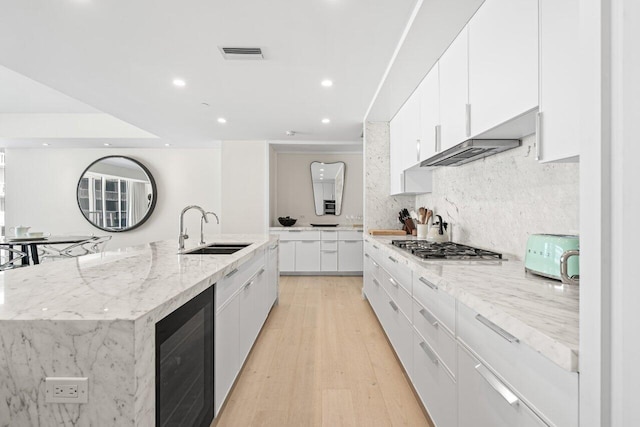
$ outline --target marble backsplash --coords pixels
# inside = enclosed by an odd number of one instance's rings
[[[523,138],[521,147],[458,167],[442,167],[434,170],[433,193],[415,196],[415,207],[425,206],[439,214],[452,225],[450,238],[454,241],[500,251],[512,259],[523,259],[528,235],[536,233],[550,233],[579,234],[579,163],[561,163],[541,164],[535,160],[535,135]],[[367,169],[367,178],[371,172]]]
[[[398,211],[403,208],[408,208],[414,205],[415,196],[390,196],[389,160],[390,144],[388,122],[366,122],[364,133],[364,169],[365,173],[364,180],[364,225],[365,233],[372,229],[400,229],[401,225],[398,220]]]

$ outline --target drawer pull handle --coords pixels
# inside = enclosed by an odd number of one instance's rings
[[[344,243],[356,243],[360,242],[360,240],[344,240]]]
[[[426,285],[430,288],[434,290],[438,290],[438,287],[424,278],[420,276],[419,281]]]
[[[427,321],[429,323],[433,326],[437,328],[439,324],[438,320],[427,310],[423,308],[422,307],[419,311],[419,312]]]
[[[255,277],[259,277],[261,275],[265,272],[265,269],[263,268],[261,268],[258,272]]]
[[[302,232],[302,230],[288,230],[288,232],[292,233],[293,232]]]
[[[243,290],[243,291],[248,289],[254,282],[252,279],[251,281],[250,281],[244,285]]]
[[[322,252],[327,253],[335,253],[338,251],[334,250],[322,250]]]
[[[398,261],[396,259],[390,256],[388,257],[392,262],[397,263]]]
[[[378,281],[377,282],[377,278],[376,280],[374,277],[373,282],[376,286],[379,286],[380,285]]]
[[[238,269],[234,269],[223,277],[228,278],[232,276],[238,272]]]
[[[519,343],[519,339],[509,333],[481,315],[477,314],[475,318],[480,322],[499,335],[511,343]]]
[[[273,250],[278,248],[278,244],[277,244],[273,245],[273,246],[269,248],[269,250]]]
[[[379,249],[379,247],[375,245],[371,245],[374,247],[372,248]]]
[[[495,391],[499,394],[512,406],[516,406],[520,403],[518,397],[514,394],[501,382],[482,364],[475,365],[476,370]]]
[[[419,344],[420,346],[431,361],[433,363],[438,366],[439,362],[439,361],[437,357],[433,351],[426,343],[426,342],[423,341]]]
[[[377,268],[379,267],[379,264],[378,264],[374,261],[373,260],[371,261],[373,265]]]
[[[391,306],[393,310],[397,312],[398,311],[398,307],[393,301],[389,301],[389,305]]]
[[[370,258],[370,255],[367,253],[364,254],[366,258]]]
[[[398,284],[393,278],[389,278],[389,282],[395,287],[398,288]]]

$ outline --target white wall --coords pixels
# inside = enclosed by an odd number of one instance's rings
[[[308,225],[312,223],[332,223],[347,224],[346,215],[363,215],[363,183],[362,179],[363,161],[362,153],[352,154],[344,153],[338,154],[316,153],[282,153],[277,153],[276,216],[271,218],[271,226],[280,226],[277,220],[278,217],[287,216],[298,219],[296,225]],[[343,161],[346,167],[345,172],[342,210],[340,215],[328,215],[316,216],[310,166],[313,161],[317,161],[329,163]]]
[[[223,224],[222,229],[224,233],[259,234],[267,232],[268,224],[269,188],[268,163],[269,158],[267,141],[222,141],[222,204],[223,208],[221,220]]]
[[[43,231],[55,234],[78,234],[113,235],[108,248],[115,248],[165,239],[175,239],[177,248],[178,219],[181,209],[190,204],[196,204],[220,214],[221,207],[221,148],[203,149],[168,149],[6,149],[6,226],[28,225],[35,231]],[[76,201],[76,190],[78,181],[85,168],[95,160],[108,155],[120,155],[132,157],[146,166],[154,176],[158,189],[157,204],[151,217],[141,226],[131,231],[116,233],[107,233],[91,225],[82,215]],[[192,239],[199,239],[199,214],[188,212],[185,221]],[[205,224],[207,234],[219,233],[220,228],[214,223]]]
[[[451,237],[453,241],[498,251],[507,255],[509,259],[523,259],[528,237],[532,233],[579,234],[579,163],[559,163],[541,164],[535,160],[535,134],[522,139],[521,147],[501,153],[457,167],[441,167],[433,171],[433,193],[416,196],[416,207],[422,206],[432,209],[451,225]]]

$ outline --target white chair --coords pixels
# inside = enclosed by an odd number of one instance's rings
[[[0,264],[0,271],[3,271],[28,266],[28,264],[22,264],[22,260],[28,257],[28,253],[15,249],[8,247],[2,246],[4,247],[0,247],[1,261],[8,260]],[[20,261],[20,264],[15,264]]]
[[[94,236],[87,240],[62,247],[59,245],[41,245],[39,248],[39,257],[41,262],[52,261],[59,259],[73,258],[89,254],[102,253],[107,243],[111,240],[112,236]]]

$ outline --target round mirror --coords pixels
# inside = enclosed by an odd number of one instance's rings
[[[136,160],[122,156],[108,156],[97,160],[87,167],[80,178],[77,188],[77,199],[78,205],[83,215],[90,223],[104,231],[119,232],[130,230],[139,226],[147,220],[153,211],[156,204],[157,192],[156,185],[152,175],[146,167]]]

